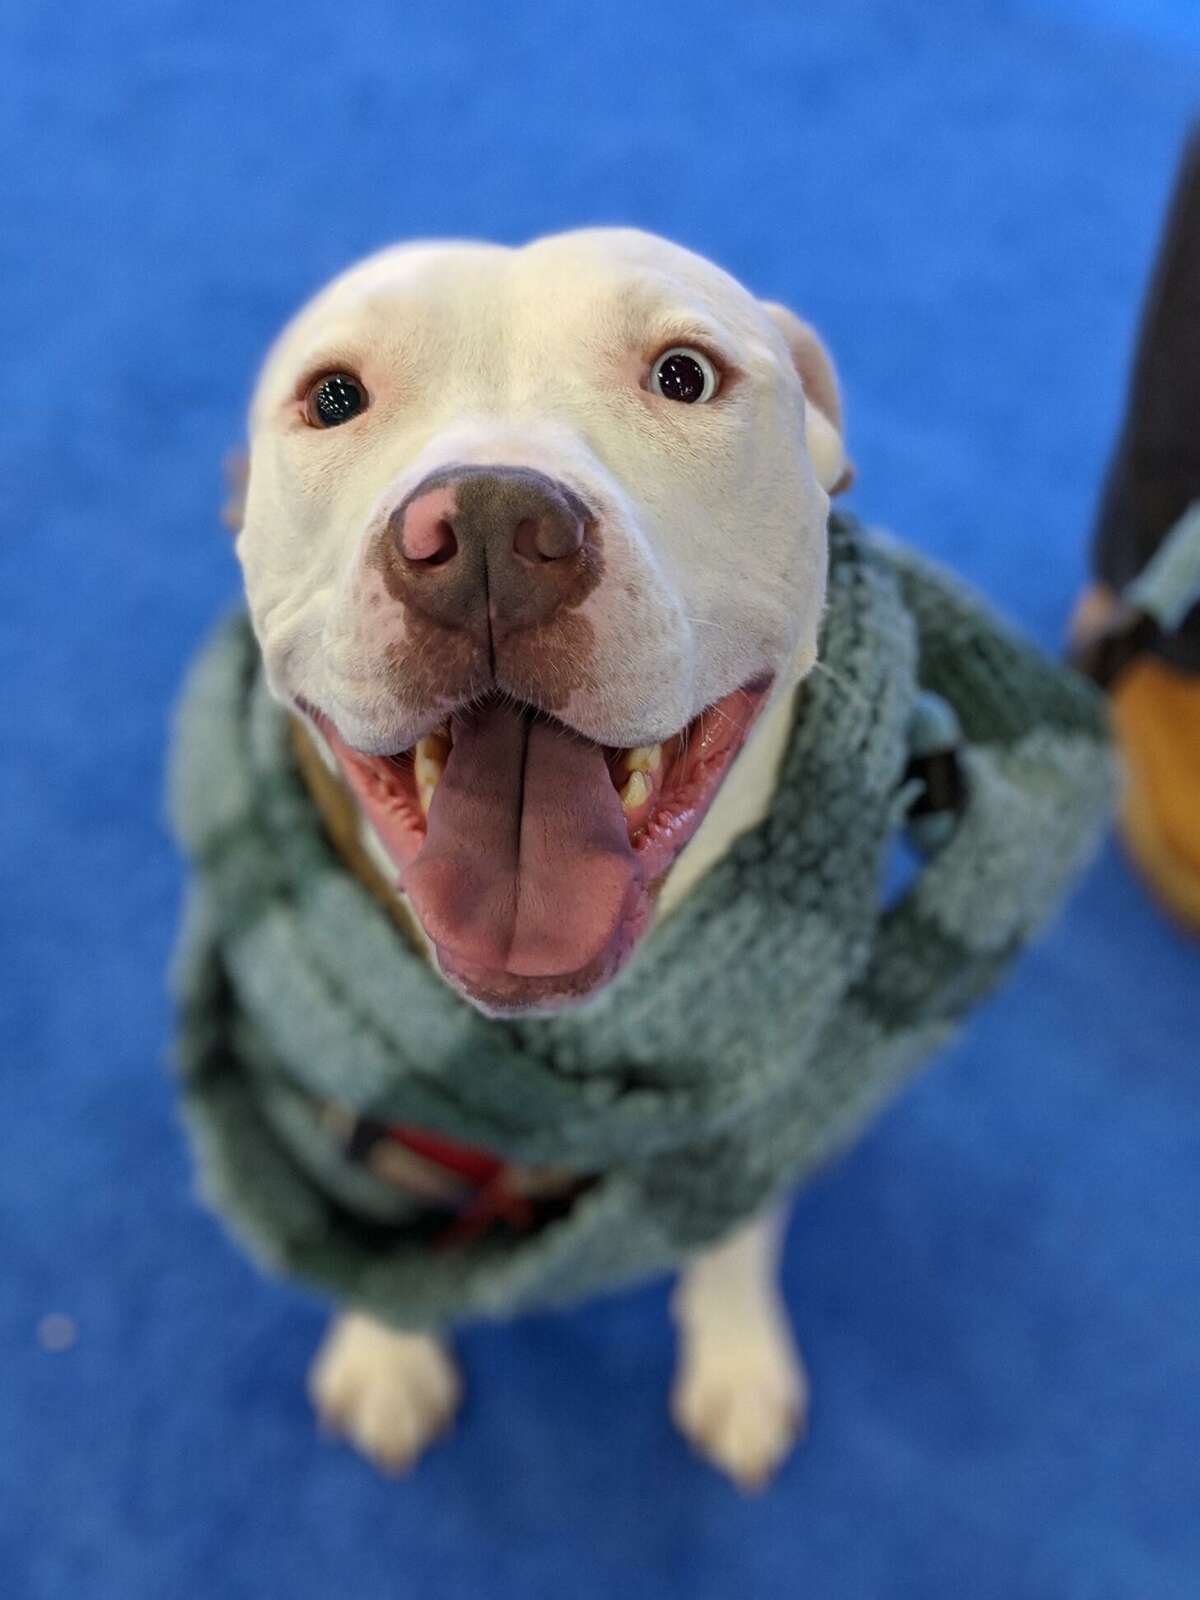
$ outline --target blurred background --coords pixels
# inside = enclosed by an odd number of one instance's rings
[[[1112,845],[1053,932],[944,1061],[798,1204],[787,1255],[787,1289],[815,1387],[811,1437],[766,1497],[744,1501],[688,1454],[666,1417],[671,1347],[662,1285],[562,1316],[469,1331],[462,1344],[472,1394],[456,1435],[403,1484],[385,1483],[345,1448],[317,1437],[302,1386],[324,1313],[296,1291],[262,1280],[195,1204],[167,1066],[170,1014],[163,981],[182,877],[163,824],[162,765],[169,707],[190,654],[237,587],[219,480],[263,348],[298,301],[360,252],[406,235],[481,235],[507,242],[585,222],[630,222],[676,237],[816,322],[840,362],[858,481],[850,505],[959,569],[1055,650],[1086,565],[1086,539],[1123,398],[1134,324],[1185,124],[1200,104],[1200,14],[1194,0],[924,0],[486,3],[217,6],[186,0],[22,3],[0,19],[2,417],[0,927],[5,1106],[0,1126],[0,1591],[14,1599],[202,1596],[763,1596],[1191,1600],[1200,1592],[1196,1462],[1200,1422],[1200,956],[1155,913]]]

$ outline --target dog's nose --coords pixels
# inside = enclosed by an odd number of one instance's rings
[[[533,469],[488,466],[445,469],[424,480],[389,517],[388,528],[405,602],[445,626],[474,629],[486,622],[501,633],[547,620],[578,588],[589,567],[591,517],[581,500],[564,485]]]

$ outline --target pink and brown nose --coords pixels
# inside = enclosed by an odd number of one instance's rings
[[[387,529],[392,548],[390,570],[404,603],[443,626],[475,632],[488,627],[500,635],[548,620],[561,606],[589,588],[599,568],[593,519],[582,501],[568,487],[530,468],[464,466],[441,470],[423,481],[390,516]]]

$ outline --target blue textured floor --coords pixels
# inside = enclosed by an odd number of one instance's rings
[[[217,6],[162,0],[72,7],[13,2],[0,22],[3,336],[0,881],[6,1105],[0,1135],[0,1589],[14,1600],[202,1597],[811,1596],[818,1600],[1194,1600],[1200,1592],[1200,951],[1171,934],[1110,850],[1056,931],[946,1062],[800,1204],[787,1258],[788,1290],[816,1386],[812,1436],[768,1498],[746,1504],[686,1454],[665,1419],[670,1350],[662,1289],[463,1340],[472,1394],[457,1436],[408,1483],[389,1484],[315,1433],[301,1390],[321,1311],[291,1291],[261,1281],[194,1206],[163,1059],[169,1020],[161,980],[180,874],[159,821],[165,710],[190,650],[236,582],[214,508],[253,362],[296,299],[362,249],[402,234],[481,233],[508,239],[587,220],[629,220],[681,237],[817,321],[841,359],[860,479],[853,502],[964,569],[1047,643],[1056,640],[1083,567],[1083,537],[1119,405],[1132,322],[1181,130],[1200,93],[1200,18],[1193,0],[1056,0],[998,5],[859,0],[816,6],[699,0],[676,10],[645,3]],[[77,1320],[76,1347],[47,1354],[34,1331],[49,1310]]]

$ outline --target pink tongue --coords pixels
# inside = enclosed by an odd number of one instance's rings
[[[511,707],[497,704],[452,724],[453,746],[430,807],[426,839],[402,882],[428,935],[454,962],[526,977],[555,976],[577,971],[606,949],[617,929],[636,867],[624,814],[600,748]]]

